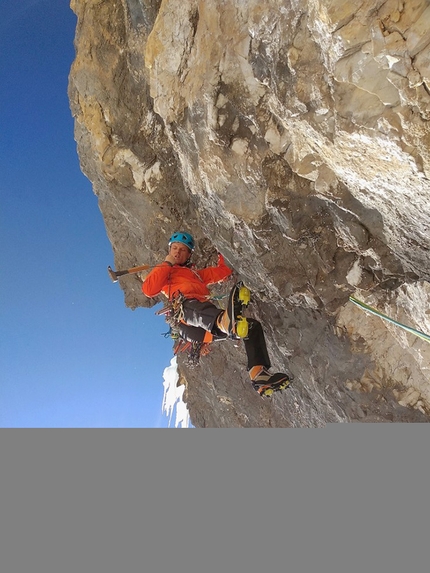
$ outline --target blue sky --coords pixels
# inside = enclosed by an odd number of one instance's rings
[[[0,0],[2,18],[0,22],[0,215],[0,427],[166,427],[169,419],[162,413],[163,371],[172,357],[172,341],[161,336],[168,329],[162,318],[155,316],[154,309],[131,310],[125,307],[122,290],[108,278],[107,265],[113,265],[113,254],[90,182],[80,172],[67,93],[68,74],[74,57],[73,42],[76,20],[67,0],[24,0],[20,3],[9,0]]]

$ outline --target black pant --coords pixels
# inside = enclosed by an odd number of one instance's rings
[[[216,326],[216,321],[218,317],[223,311],[210,302],[201,302],[194,299],[183,301],[184,320],[186,324],[180,324],[180,334],[183,339],[190,341],[203,342],[206,332],[212,333],[215,341],[228,338],[228,336],[220,331]],[[249,325],[248,337],[243,338],[248,361],[248,370],[255,366],[260,365],[270,368],[270,361],[265,340],[263,329],[260,322],[251,318],[247,318]]]

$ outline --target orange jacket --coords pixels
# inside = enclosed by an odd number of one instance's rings
[[[181,292],[188,299],[196,299],[204,302],[210,294],[210,292],[207,286],[221,281],[231,275],[232,271],[225,263],[223,256],[219,253],[218,258],[218,263],[216,267],[209,267],[198,270],[178,265],[171,266],[166,261],[156,266],[147,276],[143,283],[142,288],[143,293],[150,298],[162,293],[171,300]]]

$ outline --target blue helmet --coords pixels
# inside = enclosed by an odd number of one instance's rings
[[[184,244],[185,245],[192,251],[194,250],[194,240],[192,236],[188,233],[184,232],[176,232],[170,237],[169,242],[169,247],[174,242],[179,242]]]

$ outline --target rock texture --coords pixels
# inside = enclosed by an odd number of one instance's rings
[[[118,268],[163,260],[168,237],[175,229],[191,230],[197,241],[196,264],[211,264],[218,250],[253,291],[254,299],[250,312],[264,323],[274,367],[290,369],[295,378],[293,389],[263,401],[250,387],[241,343],[219,343],[196,369],[189,368],[181,355],[180,372],[192,421],[195,426],[238,427],[321,426],[333,422],[429,422],[430,407],[430,344],[357,308],[347,299],[352,294],[400,322],[430,333],[430,3],[426,0],[323,0],[72,0],[71,5],[77,16],[76,57],[70,76],[69,94],[82,170],[94,184]],[[132,308],[154,304],[141,294],[141,277],[131,276],[121,279],[126,304]]]

